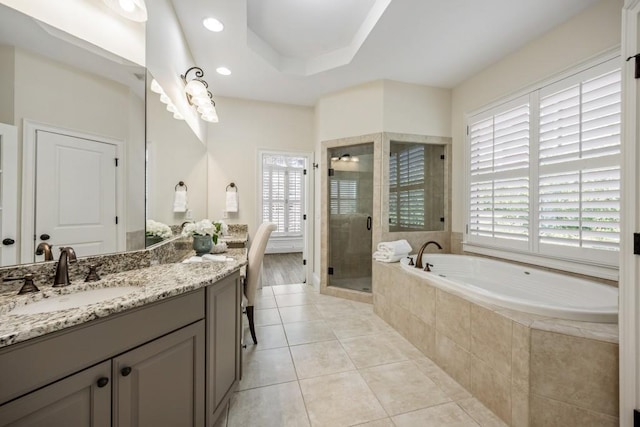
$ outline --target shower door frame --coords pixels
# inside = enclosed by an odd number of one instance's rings
[[[366,144],[373,144],[373,184],[372,235],[372,250],[379,243],[381,228],[381,207],[382,147],[383,133],[375,133],[358,136],[322,141],[320,157],[320,174],[321,178],[320,187],[321,212],[320,249],[320,293],[358,301],[372,303],[374,294],[333,286],[328,286],[329,282],[328,272],[329,262],[329,250],[330,246],[329,237],[329,179],[328,172],[331,163],[329,149]]]

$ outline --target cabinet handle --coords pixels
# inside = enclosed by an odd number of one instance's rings
[[[109,382],[109,379],[106,377],[102,377],[97,380],[97,386],[101,388],[105,387]]]
[[[128,376],[131,372],[132,371],[131,367],[125,367],[121,369],[121,372],[122,376]]]

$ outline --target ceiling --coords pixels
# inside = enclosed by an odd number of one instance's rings
[[[597,2],[597,0],[277,0],[172,0],[175,10],[197,65],[204,69],[206,78],[215,95],[303,105],[314,105],[320,96],[370,81],[385,79],[445,88],[451,88]],[[202,20],[210,15],[224,22],[225,30],[219,33],[211,33],[202,26]],[[233,71],[231,76],[220,76],[213,70],[224,65]]]

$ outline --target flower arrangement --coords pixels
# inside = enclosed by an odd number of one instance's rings
[[[218,237],[228,233],[228,225],[220,220],[216,221],[212,221],[208,219],[204,219],[194,223],[186,223],[181,234],[184,236],[193,236],[197,235],[204,236],[208,235],[212,237],[213,243],[217,245]]]
[[[216,233],[213,237],[213,240],[214,244],[218,244],[217,243],[218,236],[223,236],[227,234],[228,234],[228,226],[224,221],[220,220],[216,221],[214,221],[213,224],[216,229]]]
[[[163,223],[159,222],[150,219],[146,221],[145,235],[151,237],[159,237],[163,239],[170,238],[173,234],[169,226]]]

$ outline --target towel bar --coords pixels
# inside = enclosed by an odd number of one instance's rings
[[[188,189],[187,185],[182,181],[178,181],[180,182],[176,185],[174,189],[177,190],[179,186],[180,187],[185,187],[185,191],[189,190]]]
[[[229,188],[234,188],[237,193],[238,189],[238,188],[234,182],[232,182],[228,185],[227,185],[226,189],[228,192]]]

